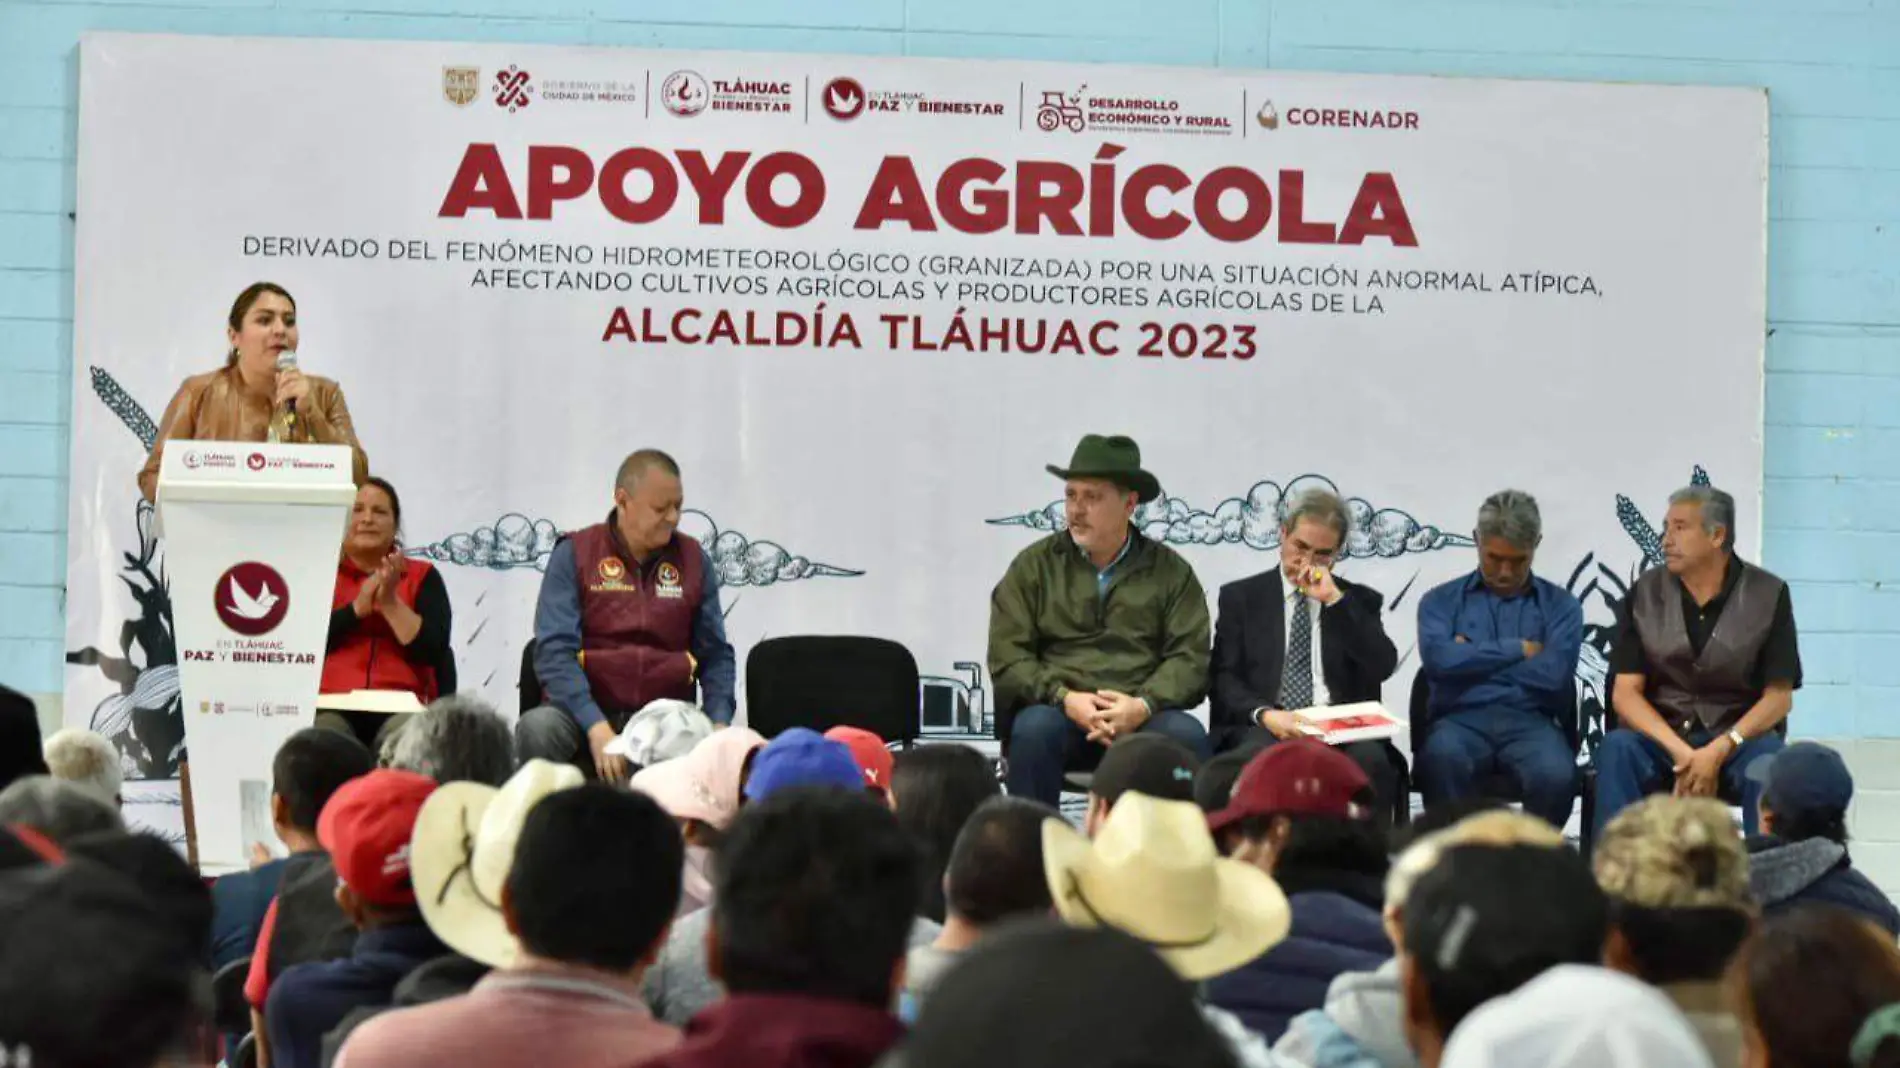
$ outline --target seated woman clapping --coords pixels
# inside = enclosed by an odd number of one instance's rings
[[[359,690],[410,691],[424,706],[453,687],[453,669],[449,641],[452,617],[446,586],[430,562],[404,557],[398,541],[402,509],[394,487],[384,479],[371,477],[357,493],[339,564],[320,693],[341,694]]]

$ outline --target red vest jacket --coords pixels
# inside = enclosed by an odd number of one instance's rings
[[[413,693],[426,705],[439,696],[434,666],[410,659],[407,648],[398,641],[380,612],[361,619],[353,632],[325,658],[320,693],[345,693],[359,689],[405,690]],[[345,557],[339,565],[337,582],[333,597],[333,611],[353,603],[369,574]],[[433,568],[428,561],[409,559],[395,593],[399,600],[413,608],[422,582]]]
[[[612,523],[601,523],[571,534],[581,606],[582,664],[594,698],[604,711],[636,711],[655,699],[694,700],[695,685],[688,652],[704,588],[705,551],[692,538],[678,534],[643,566],[635,562]]]

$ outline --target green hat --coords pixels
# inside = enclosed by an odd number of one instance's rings
[[[1123,435],[1107,436],[1091,434],[1083,437],[1075,449],[1069,467],[1065,469],[1052,465],[1046,466],[1049,472],[1065,480],[1076,478],[1096,478],[1105,479],[1136,493],[1139,501],[1145,503],[1156,499],[1161,493],[1160,484],[1154,475],[1141,468],[1140,448],[1133,439]]]

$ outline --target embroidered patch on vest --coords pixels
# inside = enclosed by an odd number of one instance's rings
[[[625,583],[626,567],[618,557],[608,556],[600,560],[597,569],[601,583],[590,588],[595,591],[629,590],[633,588]]]
[[[657,570],[657,595],[664,599],[679,599],[683,597],[683,590],[680,572],[676,566],[669,562],[662,562]]]

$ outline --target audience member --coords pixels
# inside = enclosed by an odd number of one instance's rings
[[[1395,829],[1389,836],[1389,844],[1394,857],[1405,852],[1418,841],[1461,824],[1477,815],[1511,810],[1511,805],[1500,799],[1479,797],[1455,799],[1426,804],[1404,827]],[[1548,826],[1547,822],[1532,816],[1537,825]]]
[[[1405,996],[1407,1037],[1423,1068],[1440,1068],[1448,1040],[1467,1016],[1485,1002],[1509,993],[1560,964],[1594,964],[1600,960],[1607,932],[1607,903],[1586,862],[1570,850],[1535,846],[1466,846],[1447,849],[1434,867],[1419,878],[1406,900],[1400,967]]]
[[[1324,1008],[1297,1015],[1272,1050],[1281,1068],[1417,1068],[1418,1059],[1407,1041],[1405,1005],[1398,959],[1394,956],[1372,971],[1343,973],[1328,987]],[[1402,949],[1405,904],[1418,878],[1435,866],[1445,850],[1460,845],[1566,847],[1562,834],[1541,819],[1512,812],[1498,803],[1467,800],[1429,806],[1414,822],[1414,830],[1421,833],[1394,860],[1385,878],[1382,920],[1393,949]]]
[[[921,914],[937,924],[946,917],[943,878],[956,838],[974,810],[1001,792],[989,757],[974,748],[956,743],[915,747],[897,756],[892,776],[891,802],[899,823],[921,848],[924,858],[921,880]]]
[[[65,855],[67,862],[85,860],[115,873],[140,892],[158,913],[193,963],[193,970],[203,972],[209,957],[209,935],[212,912],[211,894],[203,879],[171,843],[153,833],[112,831],[79,836],[66,844]]]
[[[336,902],[359,931],[349,958],[300,964],[285,971],[271,984],[266,1005],[266,1038],[259,1061],[275,1068],[316,1068],[320,1063],[322,1038],[356,1009],[388,1004],[396,986],[412,969],[448,952],[423,920],[417,906],[410,866],[411,840],[417,814],[437,783],[412,772],[378,769],[339,788],[318,817],[318,839],[336,867]]]
[[[49,773],[53,778],[73,783],[87,789],[116,808],[122,805],[123,771],[119,752],[111,742],[98,733],[82,728],[65,728],[46,739],[44,753]]]
[[[1812,907],[1768,917],[1738,955],[1728,980],[1742,1024],[1749,1068],[1895,1068],[1900,1065],[1900,955],[1892,937],[1854,913],[1833,907]]]
[[[1246,765],[1265,747],[1258,744],[1225,751],[1208,760],[1194,776],[1193,800],[1208,813],[1216,812],[1226,807],[1231,799],[1233,789]]]
[[[712,887],[711,859],[721,837],[738,812],[755,755],[766,744],[763,737],[748,727],[729,727],[712,733],[684,756],[645,767],[631,778],[631,787],[650,796],[677,821],[685,845],[678,916],[697,911],[710,903]]]
[[[1446,1068],[1713,1068],[1710,1059],[1688,1023],[1664,995],[1644,983],[1605,968],[1564,963],[1551,968],[1513,992],[1497,998],[1474,1010],[1452,1035],[1441,1063]]]
[[[447,785],[426,803],[418,823],[414,866],[425,895],[436,860],[460,859],[463,872],[444,885],[442,906],[423,898],[425,914],[446,943],[497,967],[466,996],[383,1015],[362,1025],[344,1046],[336,1062],[343,1068],[405,1068],[422,1062],[500,1068],[542,1064],[573,1068],[631,1063],[678,1045],[679,1031],[654,1020],[639,997],[640,976],[656,956],[676,905],[682,843],[673,821],[648,797],[600,785],[582,786],[579,768],[531,760],[499,793],[473,784]],[[465,846],[461,826],[480,826],[472,846]]]
[[[725,993],[708,959],[708,931],[715,924],[714,910],[707,907],[680,918],[673,927],[656,966],[648,970],[642,992],[655,1016],[675,1026],[685,1026],[694,1016],[718,1002]],[[837,789],[863,795],[862,772],[844,745],[805,728],[790,728],[759,750],[743,789],[749,807],[787,790]],[[911,945],[927,944],[937,936],[941,926],[925,918],[916,919],[911,934]],[[723,852],[716,854],[715,870],[724,863]],[[912,753],[948,747],[929,746]]]
[[[48,774],[48,769],[45,762],[37,709],[31,697],[0,684],[0,791],[24,776]]]
[[[1382,816],[1371,781],[1358,761],[1321,742],[1288,738],[1263,751],[1244,769],[1229,806],[1207,818],[1210,830],[1233,858],[1254,865],[1274,878],[1291,906],[1291,928],[1286,938],[1249,963],[1210,980],[1205,991],[1210,1002],[1234,1013],[1270,1042],[1280,1039],[1295,1015],[1324,1006],[1329,985],[1342,974],[1371,971],[1391,955],[1381,919],[1387,866]]]
[[[1089,837],[1095,836],[1117,801],[1131,791],[1162,800],[1194,802],[1194,784],[1203,761],[1186,744],[1165,734],[1151,733],[1124,736],[1115,740],[1103,755],[1090,780],[1083,834]]]
[[[0,792],[0,825],[18,824],[34,829],[60,846],[81,835],[124,830],[124,825],[118,809],[88,788],[47,775],[34,775],[16,780]]]
[[[631,717],[611,746],[635,771],[685,756],[697,745],[714,733],[714,725],[709,717],[692,702],[661,697],[650,702]]]
[[[341,931],[340,949],[317,958],[298,957],[295,948],[286,948],[279,969],[306,960],[345,955],[355,936],[334,904],[334,872],[315,835],[321,809],[340,786],[372,769],[370,751],[351,735],[305,728],[285,740],[273,759],[270,807],[274,831],[289,856],[273,859],[262,842],[252,844],[253,869],[219,877],[212,885],[211,960],[214,968],[256,956],[266,919],[283,886],[314,887],[316,894],[294,891],[288,896],[313,908],[322,921],[313,930]],[[305,919],[299,916],[293,923],[302,931]],[[262,995],[252,1003],[262,1005]]]
[[[411,717],[395,737],[391,767],[420,774],[441,783],[464,781],[499,787],[507,781],[516,768],[514,744],[509,727],[492,706],[476,697],[459,694],[437,699],[426,710]]]
[[[845,744],[863,772],[866,791],[877,799],[888,802],[889,791],[894,768],[894,758],[883,738],[874,732],[860,728],[840,725],[825,731],[824,737]]]
[[[1882,927],[1892,936],[1900,936],[1900,914],[1891,900],[1852,864],[1847,847],[1847,816],[1854,789],[1853,779],[1839,753],[1815,742],[1799,742],[1749,767],[1747,775],[1761,786],[1759,812],[1762,835],[1750,840],[1750,884],[1765,913],[1773,915],[1802,904],[1828,904],[1854,911]]]
[[[63,850],[39,832],[20,825],[0,826],[0,873],[58,863],[64,858]]]
[[[1610,903],[1611,929],[1603,963],[1660,988],[1684,1015],[1717,1068],[1741,1068],[1743,1052],[1741,1030],[1720,983],[1731,961],[1753,926],[1755,907],[1749,892],[1747,856],[1726,805],[1712,799],[1654,796],[1626,809],[1607,825],[1592,851],[1596,876]]]
[[[906,1068],[1052,1068],[1066,1064],[1095,1068],[1233,1068],[1235,1057],[1197,1009],[1193,988],[1137,939],[1114,930],[1083,930],[1045,923],[1028,923],[989,937],[943,980],[922,1011],[897,1063]]]
[[[1049,806],[1023,798],[995,797],[978,806],[955,841],[944,877],[947,917],[942,931],[931,944],[910,949],[907,959],[901,1016],[909,1021],[943,974],[996,926],[1014,918],[1051,915],[1052,901],[1043,861],[1042,824],[1060,815]]]
[[[729,997],[691,1019],[682,1046],[647,1063],[654,1068],[869,1068],[901,1037],[902,1027],[890,1013],[902,977],[907,937],[914,924],[918,861],[912,845],[888,809],[855,790],[784,790],[747,808],[734,824],[720,852],[709,942],[712,973],[728,987]]]

